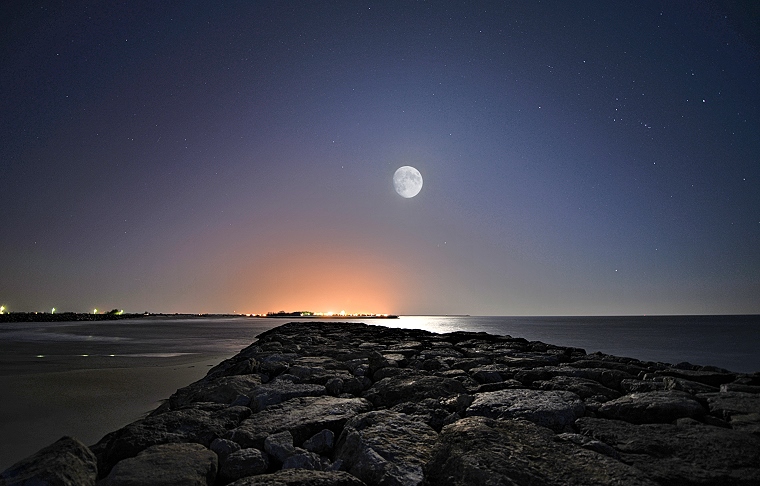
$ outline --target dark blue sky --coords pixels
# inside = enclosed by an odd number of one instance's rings
[[[292,310],[518,315],[584,314],[760,313],[760,8],[749,2],[244,2],[90,2],[4,2],[0,58],[0,303],[12,310],[119,308],[139,312],[258,312]],[[392,173],[403,164],[419,168],[425,183],[418,197],[403,199],[393,191]]]

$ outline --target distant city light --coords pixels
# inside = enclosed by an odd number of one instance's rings
[[[4,305],[0,305],[0,314],[3,314],[5,312],[6,308]]]
[[[98,312],[97,308],[96,310],[95,308],[93,311],[93,314],[97,314]]]
[[[54,307],[53,307],[51,311],[51,314],[54,314],[56,310]]]

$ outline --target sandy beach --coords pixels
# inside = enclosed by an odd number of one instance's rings
[[[173,358],[142,360],[140,367],[92,369],[0,376],[0,389],[4,398],[0,401],[0,438],[0,471],[65,435],[72,435],[86,444],[93,444],[106,434],[136,420],[159,405],[161,400],[168,398],[174,391],[203,377],[211,367],[229,356],[193,355]]]

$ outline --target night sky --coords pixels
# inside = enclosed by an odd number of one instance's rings
[[[140,2],[3,2],[0,13],[0,300],[10,311],[124,309],[128,312],[261,312],[285,310],[492,315],[571,315],[760,313],[760,8],[756,2],[586,1],[463,2],[441,1],[182,2],[153,0]],[[394,192],[392,174],[404,164],[419,168],[425,183],[418,196],[406,200]]]

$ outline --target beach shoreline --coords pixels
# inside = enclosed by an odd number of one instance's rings
[[[0,471],[65,435],[75,436],[85,444],[94,444],[106,434],[141,418],[157,407],[175,391],[205,376],[209,369],[230,356],[193,354],[167,358],[154,358],[140,359],[140,366],[74,369],[36,373],[30,371],[0,375],[0,384],[4,397],[0,402],[0,414],[3,418],[0,445]]]

